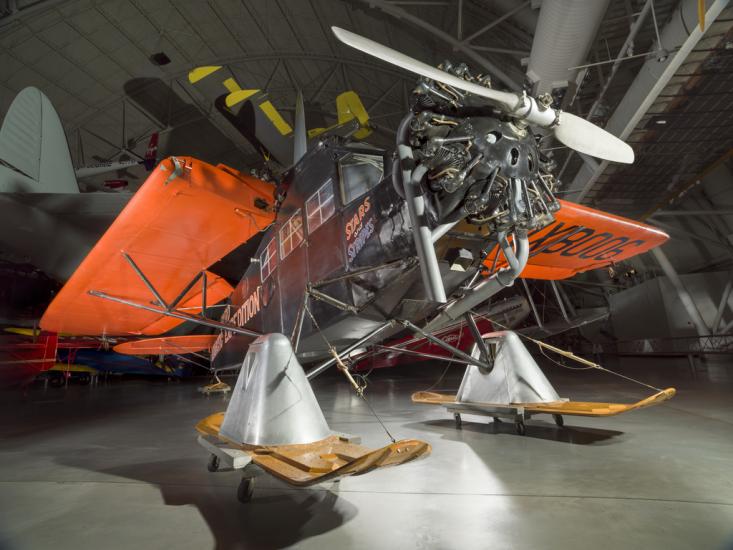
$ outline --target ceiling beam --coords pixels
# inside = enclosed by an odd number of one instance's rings
[[[461,41],[461,43],[467,45],[476,38],[498,25],[504,21],[530,5],[532,1],[527,0],[498,18],[493,20],[489,23],[480,29]]]
[[[357,0],[371,8],[377,9],[397,19],[406,21],[428,32],[454,49],[461,52],[513,91],[521,91],[521,85],[492,62],[464,42],[459,40],[454,36],[397,6],[384,0]]]
[[[655,49],[665,48],[670,53],[666,60],[660,61],[655,57],[646,61],[606,125],[606,130],[623,140],[626,140],[693,49],[703,37],[704,33],[696,23],[698,4],[697,0],[682,0],[661,34],[661,44],[656,44]],[[566,190],[570,199],[581,203],[608,165],[608,161],[602,161],[595,170],[584,164]],[[705,30],[709,29],[721,12],[728,5],[728,0],[714,0],[705,14]]]
[[[733,215],[733,209],[727,208],[729,209],[701,210],[685,210],[659,211],[654,213],[654,217],[679,216],[704,217],[715,216],[728,216]]]

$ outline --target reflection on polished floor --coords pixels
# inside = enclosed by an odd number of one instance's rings
[[[420,365],[372,373],[366,395],[395,438],[421,438],[434,446],[432,455],[421,461],[307,489],[294,489],[267,476],[258,479],[254,500],[246,506],[236,501],[237,472],[207,473],[205,452],[196,444],[193,426],[198,419],[225,408],[224,397],[201,397],[194,383],[118,382],[97,387],[31,388],[25,396],[13,392],[0,396],[3,422],[0,428],[0,548],[199,548],[516,548],[725,548],[733,542],[733,373],[728,363],[703,363],[693,377],[685,360],[650,359],[627,361],[618,369],[660,387],[678,386],[678,397],[657,407],[606,419],[567,418],[564,430],[556,427],[549,416],[530,420],[524,437],[515,435],[513,426],[465,416],[460,432],[442,408],[411,404],[410,393],[430,388],[439,378],[443,367]],[[314,381],[316,394],[332,429],[360,435],[366,445],[378,447],[389,442],[378,422],[335,372]],[[633,401],[649,393],[645,389],[610,376],[549,366],[545,371],[561,395],[577,399]],[[437,388],[457,388],[462,370],[453,368]]]

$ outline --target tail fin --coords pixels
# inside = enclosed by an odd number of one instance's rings
[[[159,135],[158,132],[154,132],[151,136],[148,145],[144,159],[143,163],[147,171],[151,171],[157,163],[157,155]]]
[[[79,193],[79,188],[76,179],[65,134],[59,118],[49,99],[36,87],[27,87],[16,96],[6,114],[0,132],[0,192],[51,193]]]

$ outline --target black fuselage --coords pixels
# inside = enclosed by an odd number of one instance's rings
[[[325,141],[305,156],[282,177],[287,193],[274,223],[267,230],[252,262],[234,291],[222,320],[262,333],[282,333],[298,344],[296,351],[302,363],[320,358],[328,353],[327,341],[338,349],[361,338],[389,319],[406,319],[419,324],[440,305],[426,300],[405,201],[394,188],[391,177],[392,156],[380,150]],[[444,259],[449,249],[464,248],[477,259],[488,241],[477,233],[452,232],[435,244],[446,291],[449,295],[476,272],[479,261],[464,271],[453,271]],[[239,367],[253,338],[225,331],[220,334],[212,353],[215,369]],[[400,326],[381,334],[384,338],[401,330]],[[303,307],[307,295],[307,312]]]

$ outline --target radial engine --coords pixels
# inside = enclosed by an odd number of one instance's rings
[[[553,194],[557,182],[552,173],[556,163],[540,151],[539,144],[542,136],[535,134],[529,126],[504,114],[487,100],[456,89],[436,81],[422,78],[412,93],[412,110],[402,121],[397,137],[399,156],[394,167],[397,190],[404,196],[404,189],[399,173],[408,162],[419,176],[419,185],[426,196],[427,212],[433,226],[452,225],[462,220],[484,227],[492,233],[506,234],[539,229],[554,221],[553,213],[561,207]],[[463,79],[490,87],[490,78],[471,74],[465,64],[455,66],[446,61],[440,68]],[[550,102],[550,98],[541,96],[540,101]]]

